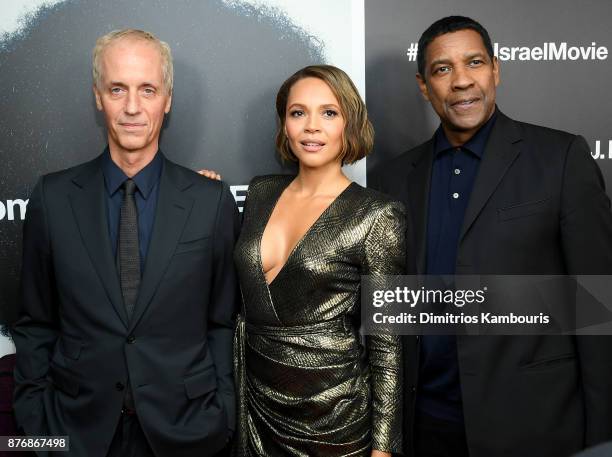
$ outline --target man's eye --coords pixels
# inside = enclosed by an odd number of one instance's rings
[[[443,66],[436,68],[434,71],[435,74],[447,73],[450,71],[450,67],[448,66]]]
[[[325,117],[329,117],[332,118],[337,116],[338,115],[337,111],[330,109],[328,109],[323,112],[323,113]]]
[[[111,88],[111,93],[114,94],[119,94],[121,93],[123,89],[119,87],[115,87]]]
[[[143,92],[147,95],[151,95],[155,94],[155,90],[151,88],[145,88]]]
[[[477,66],[483,63],[484,62],[480,59],[474,59],[470,61],[470,66]]]

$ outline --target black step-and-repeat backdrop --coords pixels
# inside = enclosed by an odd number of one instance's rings
[[[116,28],[135,27],[150,30],[171,45],[175,58],[175,99],[162,136],[162,148],[170,158],[191,168],[206,167],[218,170],[229,183],[240,206],[251,176],[284,170],[274,153],[274,96],[281,82],[298,68],[311,63],[332,63],[349,72],[366,99],[376,131],[375,153],[368,159],[368,169],[429,138],[438,124],[436,116],[418,92],[414,76],[416,69],[416,43],[422,31],[434,20],[450,14],[468,15],[482,22],[489,31],[501,62],[501,84],[498,90],[498,105],[510,117],[585,135],[604,173],[609,190],[612,186],[612,91],[607,90],[612,77],[609,53],[612,42],[609,27],[612,5],[608,0],[589,0],[578,3],[567,0],[516,1],[454,0],[424,2],[413,0],[310,0],[306,3],[292,0],[186,0],[179,2],[152,0],[107,0],[14,0],[0,5],[0,322],[7,323],[15,318],[21,227],[27,208],[27,198],[38,175],[94,158],[104,147],[105,132],[91,93],[90,56],[96,37]],[[365,184],[365,161],[348,170],[352,178]]]

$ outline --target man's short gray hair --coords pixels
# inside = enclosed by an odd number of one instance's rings
[[[93,68],[93,79],[94,85],[100,89],[102,80],[102,56],[106,48],[113,43],[121,39],[128,39],[143,40],[152,43],[158,47],[162,61],[162,71],[164,87],[168,94],[172,94],[173,84],[173,64],[171,50],[169,46],[166,42],[159,40],[156,36],[149,32],[136,29],[124,29],[120,30],[115,30],[97,39],[93,52],[92,66]]]

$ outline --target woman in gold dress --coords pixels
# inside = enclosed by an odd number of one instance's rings
[[[243,308],[239,320],[235,344],[236,383],[239,393],[238,426],[234,454],[241,456],[372,456],[383,457],[401,451],[402,404],[401,397],[401,347],[399,337],[388,335],[369,336],[362,346],[359,333],[361,275],[402,274],[404,262],[405,213],[402,204],[350,181],[343,173],[341,166],[362,159],[372,148],[373,133],[363,102],[349,77],[339,68],[321,65],[307,67],[294,74],[280,87],[276,103],[279,125],[277,146],[283,158],[296,161],[299,167],[297,176],[282,175],[257,177],[251,182],[245,204],[243,226],[235,251],[235,257],[243,298]]]

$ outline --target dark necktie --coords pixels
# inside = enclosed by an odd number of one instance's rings
[[[127,179],[123,184],[124,196],[120,212],[120,216],[118,250],[118,261],[120,276],[121,289],[127,313],[129,319],[131,318],[138,295],[141,276],[140,269],[139,239],[138,228],[138,216],[135,198],[136,185],[132,179]]]

